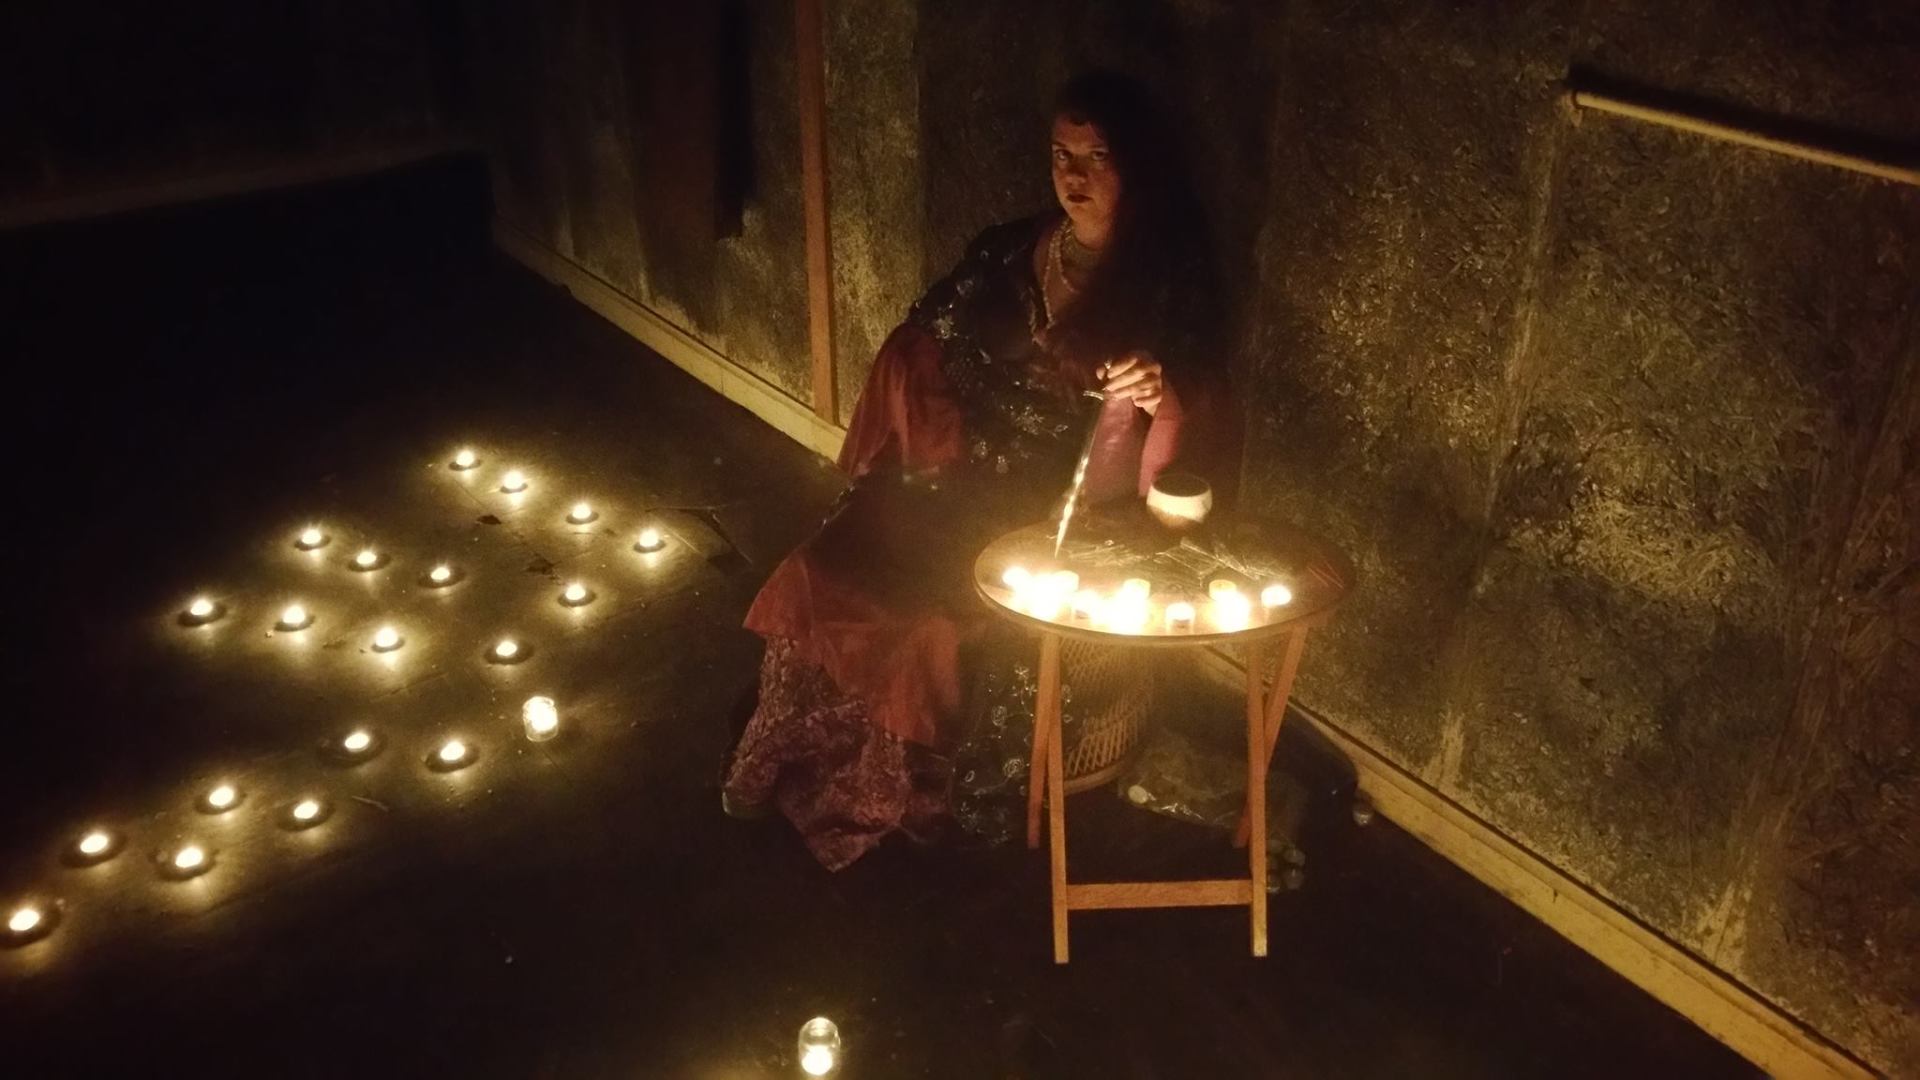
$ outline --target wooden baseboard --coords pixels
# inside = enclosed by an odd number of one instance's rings
[[[1872,1070],[1760,997],[1506,837],[1478,817],[1332,723],[1296,706],[1295,710],[1353,762],[1363,792],[1383,816],[1775,1077],[1871,1077]],[[544,277],[568,288],[576,298],[709,386],[814,451],[834,458],[845,432],[817,417],[809,408],[756,377],[574,263],[506,223],[495,222],[495,240],[503,250]],[[1206,668],[1237,695],[1244,691],[1245,672],[1234,659],[1208,650]]]
[[[796,441],[830,460],[837,459],[845,431],[816,415],[810,407],[738,365],[654,311],[617,290],[614,286],[515,226],[496,218],[493,227],[494,242],[501,250],[542,277],[567,289],[577,300],[725,398],[737,404]]]
[[[1872,1077],[1872,1070],[1759,995],[1677,945],[1641,921],[1509,839],[1480,818],[1333,723],[1294,704],[1289,715],[1306,720],[1353,763],[1360,788],[1377,812],[1771,1075],[1775,1077]],[[1220,652],[1207,649],[1203,664],[1209,675],[1236,694],[1243,692],[1246,674],[1238,661]]]

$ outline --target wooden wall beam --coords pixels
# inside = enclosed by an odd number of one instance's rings
[[[795,0],[796,41],[808,291],[808,318],[812,373],[812,402],[815,413],[830,424],[838,421],[833,355],[831,249],[826,150],[825,101],[826,67],[823,0]]]

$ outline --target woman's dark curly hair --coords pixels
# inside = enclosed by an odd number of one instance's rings
[[[1070,366],[1090,368],[1134,350],[1153,350],[1170,328],[1169,321],[1192,317],[1196,298],[1181,291],[1206,290],[1213,280],[1204,218],[1185,171],[1185,155],[1144,85],[1128,75],[1098,70],[1073,77],[1058,92],[1052,116],[1092,125],[1101,131],[1122,185],[1110,242],[1096,272],[1073,305],[1064,311],[1048,337],[1053,348]],[[1211,363],[1212,355],[1155,355],[1171,371],[1180,366]]]

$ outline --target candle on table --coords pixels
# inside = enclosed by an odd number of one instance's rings
[[[649,527],[641,530],[635,545],[636,550],[646,553],[658,552],[664,545],[664,539],[660,531],[656,528]]]
[[[491,652],[492,657],[497,661],[509,662],[519,658],[521,653],[521,646],[515,639],[505,638],[496,643]]]
[[[163,868],[167,876],[180,880],[195,877],[209,870],[212,864],[212,857],[206,849],[196,844],[189,844],[181,847],[165,857]]]
[[[1166,609],[1166,622],[1169,630],[1192,630],[1196,610],[1190,602],[1180,601],[1168,605]]]
[[[1290,603],[1294,597],[1290,588],[1283,584],[1274,583],[1267,586],[1261,591],[1261,601],[1264,607],[1270,608],[1284,606]]]
[[[1224,630],[1235,631],[1242,629],[1249,625],[1251,616],[1251,603],[1245,596],[1236,590],[1222,594],[1212,600],[1212,611],[1214,622]]]
[[[1103,604],[1101,595],[1097,590],[1089,588],[1078,590],[1073,596],[1072,609],[1074,617],[1087,622],[1098,622]]]
[[[1208,585],[1209,598],[1217,601],[1228,594],[1238,594],[1238,585],[1233,580],[1222,578],[1217,578],[1210,581]]]

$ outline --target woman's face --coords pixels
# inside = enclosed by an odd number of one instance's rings
[[[1121,178],[1112,158],[1104,135],[1096,126],[1060,116],[1055,118],[1052,128],[1052,178],[1057,199],[1074,225],[1076,234],[1088,242],[1103,243],[1113,221],[1122,192]]]

